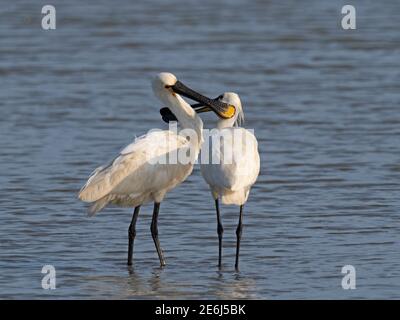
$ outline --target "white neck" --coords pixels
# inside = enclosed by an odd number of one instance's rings
[[[218,123],[217,124],[217,128],[220,129],[233,127],[237,117],[235,114],[235,116],[229,119],[219,119]]]
[[[190,129],[194,130],[197,136],[197,139],[190,139],[190,143],[194,145],[199,152],[203,141],[203,123],[201,119],[194,110],[180,95],[176,94],[170,94],[165,98],[167,98],[168,106],[173,113],[176,117],[180,126],[184,129]]]

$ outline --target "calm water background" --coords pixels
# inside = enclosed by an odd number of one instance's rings
[[[213,298],[340,298],[400,298],[399,201],[400,181],[400,32],[400,3],[396,1],[352,1],[357,10],[357,31],[344,31],[340,27],[342,1],[197,1],[147,1],[139,3],[127,1],[52,1],[57,11],[57,30],[44,32],[40,26],[42,1],[8,1],[2,4],[0,19],[0,294],[0,298]],[[213,201],[197,167],[187,181],[168,195],[162,204],[159,225],[161,243],[165,251],[167,267],[160,270],[149,229],[152,205],[145,206],[139,219],[134,268],[126,267],[127,233],[132,209],[110,208],[90,220],[85,214],[85,205],[76,199],[76,194],[92,170],[111,159],[125,145],[151,128],[166,128],[159,116],[160,104],[152,94],[149,80],[160,71],[172,71],[184,82],[207,95],[216,96],[225,91],[237,91],[241,96],[246,114],[246,127],[254,128],[259,141],[262,164],[261,173],[246,206],[240,273],[234,273],[235,231],[239,209],[226,205],[222,209],[225,228],[223,270],[216,269],[218,245]],[[57,271],[57,290],[41,290],[41,269],[44,264],[53,264]],[[341,289],[341,266],[353,264],[357,271],[357,290]]]

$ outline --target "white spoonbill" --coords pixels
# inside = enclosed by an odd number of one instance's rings
[[[258,143],[256,137],[249,131],[243,128],[239,127],[244,119],[244,115],[241,102],[239,96],[235,93],[227,92],[213,100],[219,101],[235,107],[233,116],[229,118],[220,118],[216,129],[211,130],[210,135],[209,145],[203,144],[201,152],[201,171],[205,181],[209,184],[215,203],[217,218],[217,230],[219,241],[219,259],[218,265],[221,269],[222,261],[222,244],[223,228],[221,220],[219,205],[219,197],[223,204],[231,204],[240,206],[239,222],[236,231],[237,239],[235,267],[238,271],[240,243],[242,234],[243,222],[243,208],[248,198],[251,186],[254,184],[258,176],[260,168],[260,159],[258,151]],[[167,122],[177,120],[167,107],[160,110],[163,120]],[[210,110],[210,107],[200,104],[191,105],[198,113]],[[207,153],[208,157],[203,157],[203,153]]]
[[[150,228],[161,266],[165,265],[163,253],[159,243],[157,222],[160,204],[166,193],[185,180],[190,174],[201,147],[203,123],[194,110],[180,95],[183,95],[206,105],[221,117],[226,117],[232,113],[233,107],[203,96],[183,85],[172,73],[160,73],[152,82],[153,91],[162,103],[166,104],[179,121],[182,128],[194,130],[197,135],[197,139],[187,139],[187,135],[177,134],[169,130],[152,132],[142,136],[122,150],[118,156],[109,164],[96,169],[81,190],[78,197],[83,201],[93,203],[89,210],[89,215],[92,216],[109,204],[135,208],[128,232],[129,237],[128,248],[128,265],[132,265],[133,246],[136,233],[135,226],[141,205],[151,201],[154,202],[154,209]],[[190,149],[190,161],[184,164],[177,161],[173,163],[163,163],[157,159],[165,158],[182,150],[186,151]]]
[[[219,240],[219,267],[221,267],[222,253],[222,242],[223,228],[220,215],[219,204],[219,197],[223,204],[231,204],[240,206],[239,220],[236,232],[237,239],[235,267],[238,271],[239,263],[239,254],[243,223],[243,208],[249,196],[250,189],[255,182],[259,174],[260,166],[260,159],[258,151],[258,143],[256,138],[253,133],[246,129],[239,127],[244,119],[244,115],[241,102],[239,96],[235,93],[227,92],[217,98],[220,101],[235,106],[235,113],[233,117],[229,119],[221,119],[218,121],[217,128],[211,131],[210,149],[213,160],[205,163],[201,163],[201,171],[205,181],[209,184],[215,203],[217,218],[217,229]]]

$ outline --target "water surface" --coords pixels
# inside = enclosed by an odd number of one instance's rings
[[[57,30],[44,32],[40,26],[42,4],[26,1],[4,3],[0,15],[0,189],[0,298],[103,298],[107,299],[190,298],[230,299],[400,298],[399,208],[400,172],[400,81],[400,5],[398,1],[352,1],[357,10],[357,30],[344,31],[340,27],[342,1],[168,1],[114,1],[51,1],[57,10]],[[93,218],[86,217],[84,204],[76,199],[77,192],[95,167],[107,162],[125,145],[151,128],[165,128],[157,111],[161,106],[151,92],[150,79],[160,71],[173,72],[188,85],[212,97],[227,91],[236,91],[241,96],[246,116],[246,127],[255,129],[261,156],[261,173],[245,208],[245,223],[241,254],[241,273],[234,272],[235,232],[239,208],[223,205],[224,241],[223,271],[216,269],[218,246],[213,201],[197,167],[186,182],[169,194],[161,206],[159,226],[161,244],[165,251],[167,267],[160,270],[149,229],[152,205],[143,206],[139,217],[134,267],[126,267],[127,233],[132,209],[110,208]],[[41,267],[46,264],[55,265],[57,273],[57,289],[49,292],[41,288]],[[341,267],[347,264],[355,265],[357,272],[357,290],[341,289]],[[203,117],[209,128],[213,126],[210,116]]]

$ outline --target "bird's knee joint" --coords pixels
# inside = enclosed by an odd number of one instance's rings
[[[239,239],[242,235],[242,228],[239,228],[239,226],[236,230],[236,234]]]
[[[217,230],[218,234],[221,235],[223,234],[224,230],[225,229],[221,226],[223,225],[218,225]]]
[[[156,226],[152,225],[151,224],[150,230],[153,237],[157,237],[158,235],[158,228]]]
[[[130,238],[135,238],[136,234],[136,230],[131,228],[128,229],[128,234]]]

